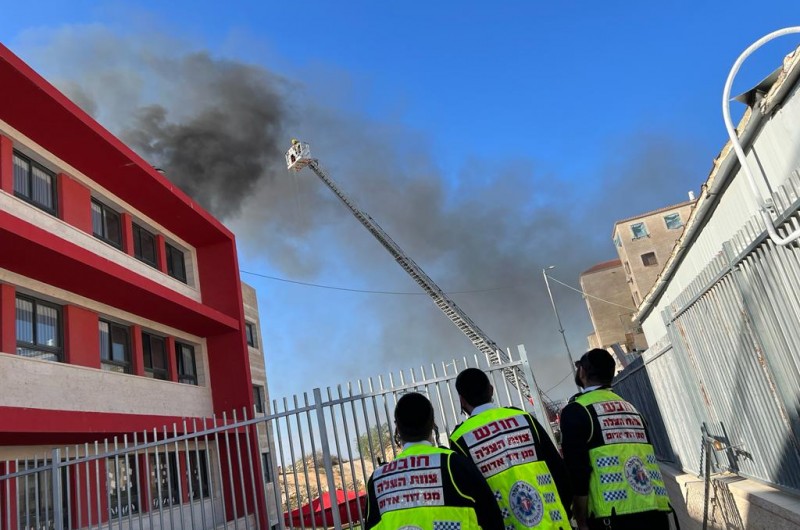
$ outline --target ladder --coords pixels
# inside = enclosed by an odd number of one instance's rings
[[[370,215],[359,209],[353,201],[341,191],[339,187],[320,165],[318,161],[310,156],[310,148],[308,144],[293,140],[293,144],[286,154],[287,169],[297,172],[306,167],[310,168],[327,186],[362,224],[382,245],[411,277],[431,298],[435,304],[457,327],[486,358],[490,364],[499,364],[510,361],[508,354],[498,347],[469,317],[401,248],[378,224]],[[518,365],[504,370],[504,375],[508,382],[520,391],[527,400],[531,398],[529,385]]]

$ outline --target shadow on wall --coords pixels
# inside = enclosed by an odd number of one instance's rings
[[[652,385],[647,367],[644,362],[643,357],[639,356],[624,369],[618,376],[612,388],[619,395],[634,405],[644,418],[647,425],[648,436],[653,444],[656,456],[659,460],[672,463],[679,468],[683,466],[673,448]]]

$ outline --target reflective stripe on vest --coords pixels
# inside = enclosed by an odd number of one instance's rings
[[[653,446],[649,443],[641,416],[633,406],[609,390],[599,389],[582,394],[574,400],[584,407],[592,418],[593,432],[589,448],[589,455],[592,471],[590,477],[588,507],[590,517],[598,518],[611,516],[613,512],[620,515],[656,510],[669,511],[669,500],[662,476],[655,456]],[[600,433],[594,432],[599,424]]]
[[[383,465],[375,470],[372,479],[380,520],[374,528],[382,530],[394,530],[402,528],[428,530],[480,530],[474,508],[470,506],[445,506],[445,490],[454,491],[463,498],[474,503],[474,499],[463,494],[454,481],[449,466],[449,456],[453,451],[421,444],[411,446],[398,454],[395,460]]]
[[[528,416],[524,411],[506,408],[494,408],[470,417],[451,435],[450,439],[468,450],[468,455],[475,463],[486,479],[495,496],[503,516],[506,529],[514,528],[569,529],[570,525],[556,486],[546,462],[539,460],[537,452],[536,435]]]

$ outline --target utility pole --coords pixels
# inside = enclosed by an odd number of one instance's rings
[[[559,331],[562,337],[568,358],[570,369],[574,378],[576,375],[575,363],[572,357],[565,334],[565,333],[550,287],[547,271],[556,268],[552,265],[542,269],[543,276],[554,313],[557,320]]]

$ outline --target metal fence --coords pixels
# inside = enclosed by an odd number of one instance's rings
[[[800,490],[800,246],[778,247],[767,238],[756,219],[751,219],[735,237],[721,245],[720,253],[662,314],[669,333],[664,342],[649,348],[641,361],[618,378],[616,389],[626,397],[649,411],[657,407],[663,420],[657,437],[663,448],[668,444],[676,459],[685,469],[700,473],[701,429],[705,427],[724,447],[720,457],[728,468],[741,474],[785,488]],[[785,212],[779,220],[781,235],[800,227],[800,177],[795,173],[786,185],[774,193],[777,212]]]
[[[357,528],[364,518],[365,485],[374,468],[395,456],[393,410],[401,394],[414,391],[427,395],[434,406],[436,423],[441,432],[441,444],[460,420],[460,407],[454,384],[457,374],[469,365],[485,369],[495,387],[495,402],[503,406],[514,406],[529,410],[549,429],[542,401],[534,399],[535,407],[519,389],[525,372],[532,388],[536,388],[524,350],[520,345],[516,358],[509,352],[510,360],[490,367],[486,359],[476,356],[334,387],[273,401],[271,412],[253,417],[245,409],[228,417],[184,421],[181,425],[48,451],[45,455],[0,462],[0,530],[125,529],[212,529]],[[258,427],[266,426],[267,447],[259,447]],[[262,452],[273,446],[278,452],[273,459],[262,459]]]

